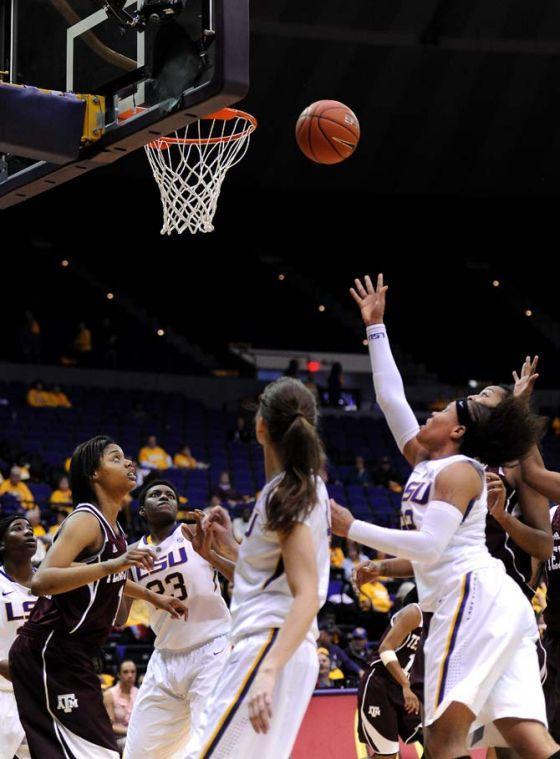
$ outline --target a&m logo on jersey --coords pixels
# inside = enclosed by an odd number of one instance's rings
[[[74,693],[70,694],[58,695],[58,703],[57,710],[61,710],[66,713],[70,713],[73,709],[78,708],[78,701]]]
[[[370,706],[368,710],[369,716],[374,717],[372,718],[379,717],[381,713],[381,711],[380,707],[376,706]]]

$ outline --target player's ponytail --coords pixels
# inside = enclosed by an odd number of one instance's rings
[[[325,456],[322,442],[317,431],[318,412],[314,395],[299,380],[284,377],[268,385],[260,399],[259,412],[266,424],[270,440],[274,446],[283,466],[284,475],[280,483],[270,496],[266,505],[267,529],[286,533],[291,530],[295,522],[304,520],[316,503],[316,480],[325,464]]]
[[[95,471],[99,468],[105,448],[114,442],[109,436],[99,435],[77,446],[71,458],[70,473],[73,507],[81,503],[96,503],[96,497],[91,482],[91,478]]]

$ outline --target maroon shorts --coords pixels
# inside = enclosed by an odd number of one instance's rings
[[[111,724],[103,702],[99,679],[93,664],[91,648],[76,640],[51,632],[48,637],[31,635],[23,630],[12,645],[9,656],[10,668],[19,715],[26,734],[32,759],[80,759],[85,756],[95,759],[118,759],[119,755]]]
[[[366,744],[379,755],[399,753],[399,736],[404,743],[421,740],[421,715],[409,714],[405,709],[402,688],[386,672],[383,663],[377,663],[366,672],[361,680],[358,695],[358,733],[360,741]]]

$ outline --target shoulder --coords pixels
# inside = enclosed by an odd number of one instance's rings
[[[473,459],[465,457],[451,462],[441,469],[436,475],[436,481],[440,484],[452,485],[453,484],[465,485],[472,484],[480,487],[481,480],[484,480],[484,467],[478,462]]]

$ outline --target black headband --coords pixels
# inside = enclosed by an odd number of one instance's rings
[[[467,427],[472,421],[469,409],[468,399],[464,398],[456,401],[456,411],[458,419],[460,425]]]

